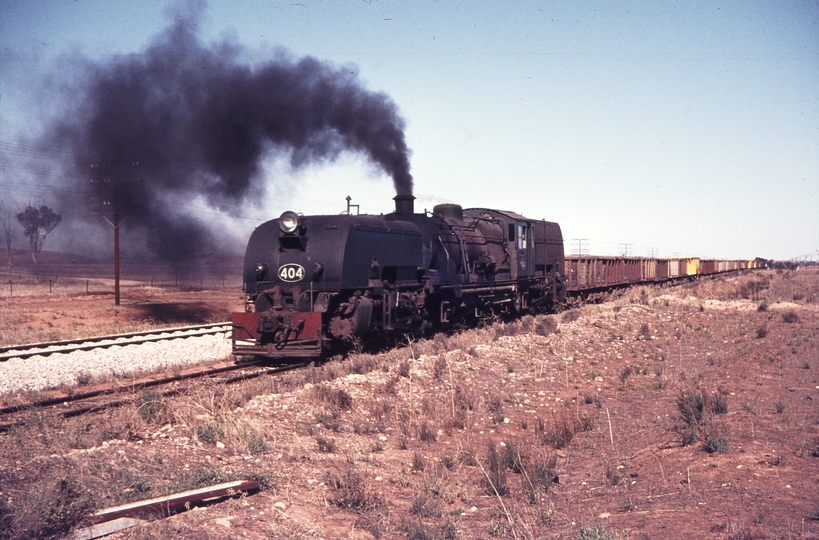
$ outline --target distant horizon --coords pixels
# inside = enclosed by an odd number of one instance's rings
[[[206,251],[245,243],[254,227],[288,209],[310,215],[343,212],[348,194],[367,214],[390,213],[395,192],[412,188],[418,209],[452,201],[466,207],[493,207],[561,224],[568,253],[574,240],[585,239],[592,254],[687,254],[726,259],[795,259],[818,256],[819,228],[819,3],[760,0],[721,5],[700,0],[682,5],[525,0],[515,3],[359,1],[323,2],[152,0],[141,2],[0,2],[0,197],[4,213],[28,202],[49,205],[67,219],[53,234],[56,243],[83,252],[106,252],[110,231],[89,217],[86,200],[92,162],[107,151],[121,162],[143,159],[143,183],[128,190],[147,217],[127,221],[123,230],[142,251],[187,256],[185,239],[197,234]]]

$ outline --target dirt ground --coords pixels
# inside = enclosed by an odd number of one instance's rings
[[[59,422],[32,415],[30,424],[0,437],[0,520],[19,538],[61,529],[44,525],[42,514],[80,517],[95,509],[244,476],[261,480],[261,492],[195,509],[117,533],[110,538],[614,538],[819,538],[819,273],[814,269],[794,271],[757,271],[664,287],[636,287],[596,305],[445,336],[375,355],[360,355],[228,389],[210,388],[174,399],[145,398],[140,406]],[[4,318],[19,312],[32,327],[66,318],[68,327],[100,327],[114,317],[137,321],[189,322],[192,316],[220,317],[241,302],[240,293],[200,291],[199,296],[146,297],[137,304],[112,311],[102,299],[67,298],[36,306],[3,298]]]
[[[116,306],[111,280],[96,280],[88,293],[85,280],[76,280],[69,284],[61,283],[48,293],[48,284],[19,286],[16,295],[0,297],[0,346],[98,336],[172,326],[192,325],[230,320],[230,312],[243,310],[243,295],[239,288],[202,289],[193,287],[185,288],[151,286],[138,282],[124,281],[122,285],[120,305]]]

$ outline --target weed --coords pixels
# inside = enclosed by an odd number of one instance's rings
[[[482,479],[488,494],[493,496],[496,495],[503,496],[508,493],[508,487],[506,479],[506,463],[503,457],[497,450],[494,444],[490,443],[488,444],[487,458],[488,466],[486,470],[486,477]]]
[[[507,537],[507,525],[505,522],[501,521],[492,520],[488,526],[487,529],[488,534],[493,537]]]
[[[681,442],[683,446],[689,445],[699,440],[699,428],[708,421],[705,415],[707,408],[707,397],[699,390],[694,391],[682,391],[677,399],[677,406],[679,415],[675,423],[675,428],[681,438]]]
[[[548,429],[542,419],[538,418],[538,423],[535,427],[535,431],[543,445],[551,445],[558,449],[564,448],[570,444],[573,439],[578,427],[572,418],[565,414],[560,416],[556,415],[552,424]]]
[[[137,410],[139,415],[145,422],[152,423],[163,417],[165,412],[165,406],[158,394],[150,391],[146,391],[141,394],[139,401],[139,405]]]
[[[645,340],[649,340],[653,337],[652,336],[651,330],[648,324],[643,323],[641,326],[640,331],[639,337],[641,337]]]
[[[329,453],[334,453],[336,446],[335,439],[326,439],[322,437],[317,437],[316,440],[320,452]]]
[[[331,493],[329,500],[338,507],[346,509],[359,514],[366,510],[380,505],[381,504],[377,496],[368,492],[361,476],[352,466],[348,465],[340,474],[331,470],[327,472],[325,481],[330,489]]]
[[[615,467],[609,462],[607,462],[605,474],[611,486],[615,486],[619,485],[623,481],[623,477],[620,473],[620,468],[618,468],[622,466]]]
[[[341,429],[340,423],[338,419],[339,417],[339,410],[332,410],[329,412],[320,412],[315,415],[316,421],[327,429],[328,429],[334,432],[339,432]]]
[[[454,522],[448,518],[441,524],[426,524],[420,520],[407,520],[401,526],[409,540],[453,540],[456,538],[457,530]]]
[[[727,453],[729,450],[729,439],[728,435],[710,430],[709,431],[706,436],[705,446],[705,450],[710,453]]]
[[[476,403],[475,395],[471,391],[467,391],[463,390],[459,385],[455,391],[455,404],[458,409],[463,410],[474,411]]]
[[[779,401],[775,403],[775,410],[776,414],[781,414],[785,411],[786,405],[780,401]]]
[[[628,365],[623,368],[623,369],[620,374],[620,379],[621,383],[625,384],[625,383],[629,377],[633,374],[633,370],[632,366]]]
[[[607,530],[600,524],[592,526],[585,526],[580,528],[578,534],[578,540],[620,540],[623,538],[614,532]]]
[[[453,457],[449,455],[445,455],[441,458],[441,462],[444,467],[448,470],[452,470],[453,469],[455,465],[455,461]]]
[[[719,393],[716,393],[711,396],[710,403],[712,412],[716,414],[727,414],[728,410],[728,405],[726,397]]]
[[[782,319],[785,323],[792,324],[799,322],[799,318],[796,312],[792,310],[786,310],[782,315]]]
[[[535,328],[536,333],[542,336],[547,336],[553,333],[557,330],[558,326],[557,320],[552,316],[544,316],[536,323]]]
[[[385,394],[393,395],[397,395],[397,384],[402,376],[398,375],[389,378],[384,384],[383,390]]]
[[[502,399],[498,396],[493,396],[490,400],[488,405],[489,411],[491,415],[492,420],[494,424],[502,423],[504,419],[504,410],[503,403]]]
[[[426,463],[422,456],[417,452],[413,453],[412,469],[419,472],[423,472],[426,468]]]
[[[325,384],[319,384],[314,387],[313,391],[318,400],[340,410],[352,410],[352,398],[346,390],[333,388]]]
[[[261,434],[252,434],[246,444],[248,452],[251,454],[257,454],[267,452],[269,448],[264,438]]]
[[[528,504],[538,504],[542,499],[545,494],[549,492],[553,485],[557,480],[557,476],[555,472],[556,462],[556,456],[552,454],[547,454],[539,459],[529,460],[522,469],[523,474],[521,480],[523,491],[527,498]]]
[[[425,490],[418,490],[414,495],[412,504],[409,510],[410,514],[416,515],[420,518],[436,518],[441,517],[442,513],[440,500],[438,497],[432,496]]]
[[[170,488],[170,493],[174,492],[187,491],[230,481],[235,479],[232,475],[226,474],[220,470],[201,467],[197,467],[193,472],[183,473],[177,476]]]
[[[88,372],[83,371],[78,373],[76,377],[77,385],[82,386],[90,385],[93,382],[94,378],[92,374]]]
[[[222,426],[215,421],[211,421],[206,423],[199,423],[195,424],[194,429],[195,436],[200,442],[209,443],[215,443],[219,439],[224,437],[224,430]]]
[[[766,312],[768,308],[767,302],[763,301],[759,303],[757,310],[760,312]]]
[[[12,538],[45,538],[62,537],[93,510],[93,499],[91,493],[75,478],[67,476],[51,480],[44,479],[33,483],[30,491],[17,495],[6,508],[0,507],[0,516],[3,520],[4,531],[0,531],[0,536]]]
[[[436,360],[434,366],[434,370],[433,375],[436,380],[442,380],[445,373],[447,369],[447,361],[444,355],[439,355]]]
[[[429,443],[437,441],[437,432],[433,429],[428,427],[428,423],[423,422],[419,428],[418,432],[418,436],[421,441]]]
[[[567,311],[562,315],[562,322],[569,323],[578,320],[582,315],[581,311],[577,309],[571,309]]]
[[[767,325],[763,325],[757,329],[757,333],[756,334],[758,339],[762,339],[766,337],[768,333],[768,330]]]
[[[372,446],[371,448],[372,452],[380,452],[384,451],[385,448],[381,441],[376,441]]]

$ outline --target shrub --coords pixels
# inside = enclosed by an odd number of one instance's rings
[[[785,323],[791,324],[799,322],[799,318],[795,311],[791,310],[787,310],[782,314],[782,318]]]
[[[611,486],[615,486],[619,485],[623,481],[623,477],[620,471],[621,470],[620,466],[614,467],[611,462],[607,462],[605,474]]]
[[[494,424],[502,423],[504,419],[504,410],[503,403],[502,399],[498,396],[493,396],[490,400],[488,405],[489,411],[491,415],[492,420]]]
[[[437,433],[434,429],[430,428],[425,421],[419,428],[418,435],[419,439],[424,442],[433,442],[437,441]]]
[[[146,391],[141,394],[139,401],[138,414],[145,422],[151,423],[156,422],[164,416],[165,406],[159,395],[154,392]]]
[[[762,339],[766,337],[768,333],[768,329],[766,325],[764,325],[757,329],[757,337],[758,339]]]
[[[539,320],[535,326],[535,332],[540,335],[545,337],[552,333],[556,332],[558,325],[556,319],[552,316],[544,316]]]
[[[577,423],[570,417],[564,414],[564,415],[554,417],[554,421],[548,429],[542,419],[538,418],[538,423],[535,427],[535,432],[539,437],[542,444],[553,446],[558,449],[564,448],[570,444],[578,429]]]
[[[677,399],[678,417],[675,421],[675,428],[681,438],[681,444],[684,446],[692,444],[699,439],[699,430],[708,420],[705,414],[707,411],[707,397],[703,395],[701,391],[682,391]]]
[[[711,402],[711,410],[716,414],[727,414],[728,408],[727,399],[722,394],[716,393],[711,396],[710,404]]]
[[[494,444],[490,443],[488,444],[487,460],[488,464],[484,481],[487,493],[492,496],[496,495],[503,496],[508,493],[508,488],[506,480],[506,463],[503,457],[496,449]]]
[[[633,370],[632,366],[628,365],[623,368],[623,369],[620,374],[620,377],[621,383],[625,384],[628,378],[628,377],[632,376]]]
[[[334,439],[326,439],[322,437],[317,437],[316,440],[320,452],[331,453],[335,452],[336,444]]]
[[[729,439],[728,435],[711,430],[710,429],[706,437],[705,446],[705,450],[710,453],[727,453],[729,449]]]
[[[565,323],[569,323],[578,320],[582,315],[580,310],[576,309],[571,309],[562,315],[562,321]]]
[[[599,525],[585,527],[581,527],[578,534],[578,540],[621,540],[621,536],[611,531],[606,530],[600,523]]]
[[[444,355],[439,355],[436,360],[434,367],[434,371],[433,375],[436,380],[442,380],[445,373],[447,369],[447,361]]]
[[[539,459],[530,461],[526,463],[521,480],[524,494],[525,493],[529,504],[535,504],[539,503],[543,496],[551,489],[557,478],[555,471],[556,463],[556,455],[549,454]]]
[[[352,398],[346,390],[342,389],[337,389],[325,384],[320,384],[314,387],[314,393],[319,400],[332,406],[340,410],[352,410]]]
[[[417,451],[413,455],[412,469],[422,473],[425,470],[426,466],[425,460],[423,458]]]
[[[219,439],[224,437],[224,428],[215,421],[211,421],[206,423],[198,423],[194,426],[194,430],[196,437],[200,442],[209,443],[214,443]]]
[[[331,492],[329,500],[338,507],[346,509],[356,513],[361,513],[368,509],[379,505],[379,501],[376,496],[368,492],[362,478],[352,466],[348,466],[339,474],[333,471],[328,471],[326,477],[325,481]]]
[[[17,495],[8,507],[0,507],[0,516],[2,527],[0,537],[19,538],[53,538],[65,536],[71,529],[88,515],[94,508],[92,495],[79,481],[70,477],[63,477],[55,480],[41,479],[32,483],[30,491]]]

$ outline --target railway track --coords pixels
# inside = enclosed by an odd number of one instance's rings
[[[158,397],[168,397],[188,391],[189,385],[173,384],[198,379],[210,379],[223,384],[230,384],[263,376],[281,373],[309,365],[309,361],[274,367],[265,366],[263,360],[223,366],[155,379],[147,378],[140,381],[124,385],[118,384],[96,389],[91,391],[55,397],[28,403],[8,406],[0,408],[0,418],[10,418],[10,420],[0,423],[0,432],[5,432],[23,424],[26,420],[13,417],[22,415],[31,410],[39,410],[52,415],[68,418],[91,412],[124,405],[135,402],[140,397],[139,392],[151,388],[173,385],[175,386],[157,392]],[[232,375],[236,370],[242,373]]]
[[[67,353],[119,346],[123,346],[183,338],[225,333],[231,330],[231,322],[200,325],[176,327],[80,339],[0,347],[0,361],[6,361],[17,358],[22,359],[38,356],[46,356],[54,354]]]
[[[158,397],[172,396],[187,391],[196,379],[200,383],[207,379],[220,384],[229,384],[262,376],[280,373],[307,365],[311,362],[298,362],[284,366],[272,367],[259,362],[228,363],[222,362],[215,367],[204,369],[193,368],[175,375],[156,377],[147,376],[126,384],[117,381],[96,387],[84,392],[71,391],[67,394],[51,392],[51,397],[31,402],[0,407],[0,432],[6,432],[24,423],[26,414],[33,410],[46,414],[67,418],[132,403],[139,399],[142,391],[155,388]],[[23,359],[70,353],[78,351],[86,351],[205,336],[230,332],[231,322],[176,327],[80,339],[0,347],[0,362],[16,359]]]

